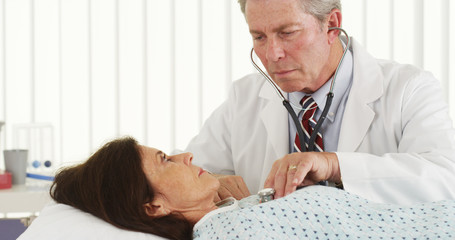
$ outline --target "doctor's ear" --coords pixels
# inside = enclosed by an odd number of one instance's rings
[[[144,210],[148,216],[153,217],[161,217],[165,216],[169,214],[166,208],[162,204],[151,202],[150,202],[143,205],[144,209]]]
[[[340,34],[340,31],[331,29],[331,28],[338,27],[338,28],[341,27],[342,19],[342,15],[340,10],[338,9],[333,9],[328,16],[326,21],[327,21],[328,32],[327,32],[330,45],[331,44],[335,41]]]

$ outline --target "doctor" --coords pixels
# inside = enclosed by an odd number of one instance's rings
[[[218,174],[222,186],[219,191],[220,199],[230,195],[240,198],[266,187],[273,187],[278,198],[293,192],[297,187],[328,181],[330,185],[343,186],[346,191],[359,195],[372,201],[407,205],[412,203],[455,198],[455,132],[448,114],[448,105],[444,102],[439,82],[429,73],[412,66],[374,58],[365,51],[359,43],[352,39],[352,44],[341,64],[334,88],[334,99],[320,131],[323,152],[298,152],[295,146],[296,129],[281,100],[268,82],[259,74],[248,75],[234,83],[228,98],[208,119],[199,133],[189,144],[186,150],[194,153],[194,163]],[[254,50],[270,76],[294,105],[299,106],[302,98],[315,102],[317,106],[294,109],[297,115],[303,109],[317,108],[312,119],[318,120],[323,109],[333,76],[342,56],[347,39],[339,36],[340,31],[328,29],[334,27],[341,27],[342,19],[340,0],[238,0],[252,36]]]

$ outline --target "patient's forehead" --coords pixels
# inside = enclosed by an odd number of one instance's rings
[[[143,167],[144,172],[148,175],[149,174],[153,174],[158,166],[163,152],[158,149],[142,145],[139,146],[139,147],[141,155]]]
[[[139,145],[141,154],[143,158],[150,158],[148,157],[156,158],[157,155],[162,154],[162,150],[161,152],[160,150],[155,148],[142,145]]]

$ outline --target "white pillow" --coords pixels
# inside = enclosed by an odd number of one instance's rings
[[[145,240],[160,240],[165,239],[155,235],[137,232],[120,229],[88,213],[64,204],[58,204],[54,202],[47,205],[40,213],[39,217],[37,217],[23,234],[17,240],[59,240],[63,239],[68,240],[79,240],[83,239],[88,240],[100,240],[104,239],[109,240],[122,240],[126,239]]]

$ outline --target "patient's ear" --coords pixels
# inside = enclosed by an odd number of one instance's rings
[[[159,201],[154,200],[154,201],[147,203],[143,205],[145,211],[148,216],[155,217],[162,217],[168,215],[168,212],[164,205]]]

